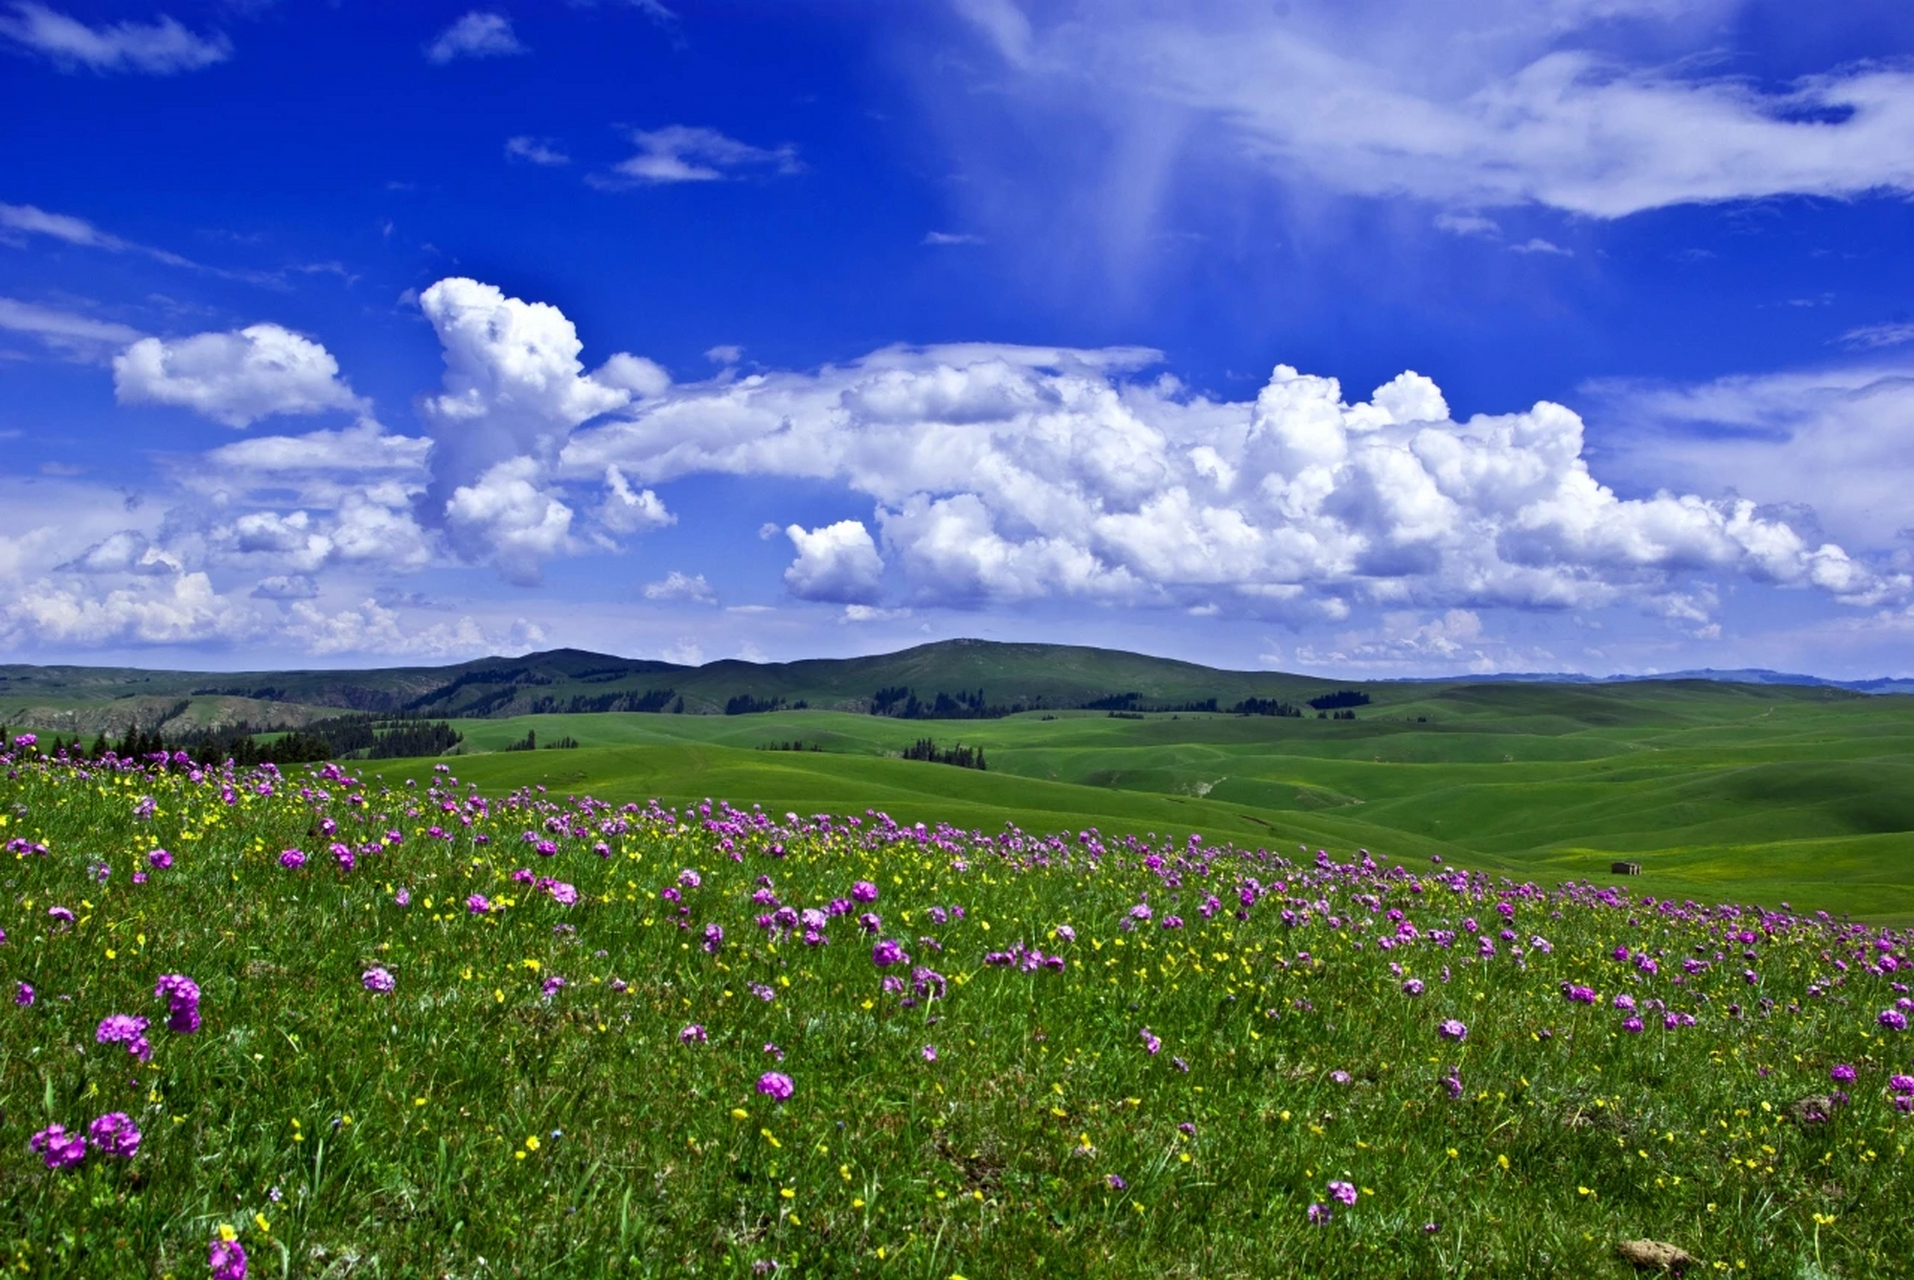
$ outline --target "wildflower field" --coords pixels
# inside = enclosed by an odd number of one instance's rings
[[[440,766],[427,781],[388,787],[336,767],[239,773],[166,760],[65,763],[21,740],[0,762],[0,833],[8,852],[0,911],[0,1267],[36,1276],[900,1275],[1626,1275],[1623,1242],[1662,1241],[1686,1253],[1690,1274],[1852,1277],[1905,1274],[1914,1251],[1907,1146],[1914,1129],[1909,935],[1806,913],[1669,901],[1590,883],[1534,885],[1379,850],[1214,846],[1192,832],[1037,834],[897,824],[881,813],[799,814],[708,802],[677,810],[526,791],[484,796]]]

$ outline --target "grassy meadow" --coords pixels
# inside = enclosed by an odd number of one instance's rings
[[[1615,859],[1639,861],[1644,891],[1710,900],[1725,898],[1844,912],[1884,922],[1914,922],[1914,698],[1860,696],[1830,689],[1682,682],[1593,686],[1386,686],[1355,721],[1193,714],[1116,718],[1093,712],[1028,713],[999,720],[908,721],[816,710],[739,716],[624,714],[532,716],[455,722],[473,755],[458,758],[460,774],[493,792],[528,782],[622,800],[761,802],[767,810],[856,812],[875,806],[903,818],[994,830],[1008,820],[1030,830],[1194,831],[1276,850],[1304,843],[1454,861],[1545,880],[1605,875]],[[895,755],[921,736],[985,748],[986,773],[900,760]],[[580,750],[502,753],[532,729],[542,743],[572,736]],[[430,764],[376,766],[386,776],[425,776]],[[795,741],[822,752],[758,750]]]
[[[26,746],[0,765],[8,892],[0,908],[0,1268],[40,1277],[677,1276],[1623,1276],[1643,1257],[1679,1258],[1692,1273],[1817,1279],[1898,1274],[1914,1251],[1907,1144],[1914,1131],[1909,935],[1808,913],[1687,905],[1628,887],[1530,882],[1432,856],[1228,843],[1180,824],[1149,839],[1090,824],[1053,835],[899,821],[879,812],[820,815],[842,773],[736,744],[670,743],[472,756],[380,780],[329,766],[253,773],[149,762],[50,763]],[[944,774],[957,806],[995,817],[1030,797],[1101,796],[1137,807],[1134,822],[1247,807],[1196,797],[885,760],[828,755],[928,806]],[[646,762],[690,783],[725,767],[792,799],[792,808],[585,799],[586,779],[502,793],[471,784],[528,770],[597,771],[636,796]],[[986,725],[1035,772],[1116,769],[1139,722]],[[1288,724],[1346,795],[1385,744]],[[1224,720],[1190,766],[1277,757]],[[1577,756],[1570,733],[1540,760],[1427,763],[1433,769],[1536,769]],[[1268,822],[1321,823],[1336,810],[1297,808]],[[1420,724],[1397,748],[1440,755]],[[1428,827],[1466,810],[1425,803]]]

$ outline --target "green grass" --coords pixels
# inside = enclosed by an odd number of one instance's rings
[[[263,795],[259,780],[17,765],[0,778],[0,835],[9,840],[0,978],[35,988],[33,1002],[0,1005],[0,1269],[36,1277],[206,1276],[209,1241],[228,1230],[261,1276],[964,1276],[1627,1276],[1616,1243],[1645,1236],[1680,1245],[1710,1273],[1783,1277],[1895,1275],[1914,1252],[1907,1150],[1914,1120],[1890,1101],[1914,1041],[1877,1021],[1914,960],[1906,934],[1884,939],[1897,970],[1873,972],[1874,936],[1806,919],[1649,908],[1633,898],[1523,890],[1485,875],[1364,867],[1328,835],[1338,868],[1189,840],[1166,816],[1231,813],[1222,802],[865,757],[781,755],[684,741],[465,758],[423,785],[365,789],[298,770]],[[989,842],[958,830],[783,819],[879,792],[906,805],[1051,816],[1098,798],[1168,838]],[[475,803],[467,783],[524,779],[544,769],[566,789],[775,785],[765,816],[617,811],[535,794]],[[144,1134],[137,1156],[53,1170],[28,1149],[45,1125],[77,1131],[117,1111]],[[1034,760],[1123,750],[1128,721],[989,726]],[[757,916],[849,899],[864,879],[878,898],[826,919],[827,946],[761,929]],[[1269,759],[1269,741],[1230,721],[1194,747],[1145,722],[1196,755],[1162,769]],[[153,989],[161,974],[187,974],[202,990],[198,1031],[171,1034]],[[1327,769],[1361,761],[1352,738],[1300,732],[1279,741]],[[111,1013],[152,1019],[150,1062],[95,1037]],[[1827,1092],[1836,1063],[1857,1069],[1829,1120],[1788,1120],[1795,1103]],[[855,914],[868,909],[912,961],[881,970]],[[1341,810],[1271,811],[1277,849]],[[842,740],[877,748],[903,726],[842,724]],[[986,962],[1013,945],[1057,958],[1033,971]],[[513,876],[518,868],[576,887],[575,905]],[[758,1092],[770,1069],[794,1082],[788,1102]],[[736,736],[794,720],[697,727]],[[1569,1004],[1560,984],[1588,983],[1598,1002]],[[1637,1032],[1613,999],[1625,993],[1646,1016]],[[364,986],[375,965],[393,976],[389,995]]]
[[[1404,858],[1439,854],[1475,865],[1561,880],[1605,873],[1615,859],[1640,861],[1643,891],[1710,899],[1726,895],[1893,922],[1914,921],[1914,699],[1861,697],[1828,690],[1686,682],[1592,687],[1486,686],[1393,690],[1406,700],[1364,710],[1356,722],[1190,715],[1119,719],[1088,712],[987,721],[923,722],[819,711],[750,716],[560,715],[458,722],[471,752],[495,751],[534,728],[543,741],[570,734],[582,749],[461,757],[461,771],[491,789],[530,783],[622,799],[759,801],[771,812],[885,808],[899,818],[995,829],[1008,820],[1033,831],[1094,825],[1116,832],[1194,830],[1251,844],[1367,847]],[[921,735],[982,746],[991,765],[986,774],[888,758]],[[758,745],[795,740],[822,745],[823,753],[759,752]],[[426,764],[383,766],[386,774],[423,776]]]

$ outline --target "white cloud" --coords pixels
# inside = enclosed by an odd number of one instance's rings
[[[135,579],[130,584],[95,596],[79,585],[65,586],[43,579],[20,588],[11,603],[0,609],[0,645],[14,647],[24,643],[99,645],[116,642],[159,644],[226,642],[252,637],[261,631],[261,621],[244,607],[216,592],[207,574],[197,572]]]
[[[319,591],[316,582],[306,574],[274,575],[260,580],[250,594],[255,598],[287,601],[312,599],[318,597]]]
[[[660,655],[663,661],[680,665],[694,667],[702,665],[704,661],[704,652],[701,645],[693,638],[685,637],[662,651]]]
[[[1277,6],[1245,0],[1115,0],[1089,13],[1074,5],[1015,6],[1007,0],[963,0],[954,7],[973,27],[986,60],[967,76],[951,73],[955,60],[925,60],[909,65],[938,109],[986,217],[1021,180],[1056,183],[1059,199],[1096,210],[1106,234],[1141,242],[1168,203],[1187,196],[1196,181],[1182,167],[1193,164],[1271,176],[1308,200],[1324,192],[1425,201],[1454,210],[1459,234],[1489,234],[1484,211],[1539,206],[1605,219],[1662,207],[1801,194],[1839,198],[1914,190],[1914,68],[1884,59],[1830,67],[1779,86],[1723,71],[1722,40],[1732,39],[1739,0],[1567,0],[1563,2],[1380,0],[1355,5],[1296,0]]]
[[[689,576],[675,570],[668,573],[664,579],[647,583],[643,589],[644,598],[653,601],[679,601],[703,604],[715,604],[717,599],[714,591],[702,574]]]
[[[707,349],[705,353],[706,358],[715,364],[726,366],[737,364],[742,359],[743,348],[735,344],[719,344]]]
[[[1914,521],[1906,496],[1914,490],[1914,361],[1844,366],[1776,374],[1732,376],[1687,386],[1609,380],[1590,387],[1603,426],[1603,463],[1618,479],[1639,487],[1682,486],[1708,496],[1734,494],[1779,511],[1795,509],[1788,519],[1811,530],[1819,527],[1846,546],[1875,549],[1891,546]],[[1811,508],[1812,522],[1804,521],[1799,507]]]
[[[984,237],[969,233],[951,233],[936,231],[930,231],[923,237],[922,244],[928,246],[982,245],[985,241]]]
[[[605,480],[608,490],[606,497],[598,512],[601,523],[615,533],[634,533],[650,531],[675,524],[678,520],[650,488],[634,491],[617,465],[608,465],[605,471]]]
[[[445,506],[448,532],[465,553],[475,559],[489,556],[509,580],[526,586],[539,581],[543,560],[565,553],[571,546],[572,509],[539,486],[540,467],[534,458],[520,457],[495,464],[471,484],[456,488]]]
[[[1433,222],[1437,228],[1454,235],[1495,240],[1501,236],[1501,227],[1496,221],[1478,213],[1462,211],[1449,211],[1437,215]]]
[[[482,58],[523,54],[530,51],[516,38],[510,19],[503,14],[475,11],[462,15],[423,48],[427,60],[436,65],[444,65],[460,58]]]
[[[76,246],[98,248],[117,252],[130,247],[126,241],[102,231],[86,220],[75,216],[48,212],[31,205],[19,206],[0,203],[0,231],[46,236]]]
[[[1520,254],[1539,254],[1572,257],[1574,252],[1559,246],[1545,239],[1533,238],[1522,244],[1509,246],[1510,251]]]
[[[12,17],[0,17],[0,35],[22,44],[68,70],[83,67],[97,72],[134,71],[160,75],[202,69],[231,57],[232,43],[217,31],[209,37],[198,36],[165,14],[150,23],[131,21],[94,27],[29,0],[14,3]]]
[[[1851,347],[1861,349],[1872,349],[1914,342],[1914,323],[1901,322],[1863,326],[1848,331],[1842,335],[1841,341]]]
[[[515,136],[508,139],[505,145],[505,153],[508,158],[548,167],[564,166],[570,163],[570,157],[561,150],[553,140],[526,136]]]
[[[57,350],[80,358],[100,358],[110,348],[122,347],[141,338],[139,331],[119,323],[98,320],[76,313],[49,308],[0,296],[0,329],[29,334]]]
[[[912,616],[913,611],[909,607],[888,609],[870,605],[853,603],[845,605],[844,610],[839,619],[840,624],[853,624],[902,620]]]
[[[182,567],[179,561],[151,543],[143,533],[129,529],[118,531],[89,547],[76,558],[58,567],[62,571],[88,574],[127,573],[164,576],[180,572]]]
[[[321,344],[273,324],[263,322],[235,332],[209,332],[178,340],[143,338],[131,344],[114,362],[116,396],[122,404],[152,403],[186,407],[234,428],[274,414],[309,414],[333,409],[358,410],[364,405],[340,378],[337,362]]]
[[[612,167],[610,174],[593,176],[594,184],[611,187],[717,181],[751,170],[789,176],[802,170],[795,147],[789,143],[768,149],[739,141],[710,128],[670,124],[654,130],[630,130],[629,139],[638,149],[636,154]]]
[[[873,498],[885,549],[917,601],[964,604],[1064,596],[1190,606],[1208,604],[1284,618],[1337,618],[1355,601],[1392,608],[1573,607],[1646,599],[1684,576],[1731,575],[1823,590],[1851,602],[1903,592],[1906,581],[1799,530],[1787,518],[1725,494],[1664,493],[1625,501],[1589,473],[1580,417],[1558,404],[1455,423],[1435,383],[1411,372],[1378,389],[1368,402],[1345,403],[1338,383],[1280,366],[1253,404],[1190,397],[1174,380],[1122,381],[1154,353],[973,346],[885,350],[845,366],[683,385],[571,437],[559,474],[584,479],[614,465],[636,485],[707,471],[840,482]],[[796,594],[870,604],[883,565],[864,525],[854,521],[827,531],[791,533],[801,552],[787,577]]]
[[[866,527],[860,521],[848,520],[808,531],[795,523],[784,530],[797,550],[797,557],[784,573],[784,580],[794,594],[803,599],[844,603],[872,603],[881,595],[882,560]]]
[[[624,390],[639,398],[661,395],[671,386],[671,375],[661,366],[651,360],[626,353],[616,353],[590,375],[593,380],[603,385]]]
[[[420,406],[443,456],[434,459],[436,481],[462,481],[509,457],[550,457],[575,425],[627,404],[632,392],[587,377],[579,358],[583,347],[572,324],[557,307],[506,297],[498,288],[463,278],[448,278],[435,283],[420,296],[419,304],[441,340],[446,367],[442,393],[427,397]]]

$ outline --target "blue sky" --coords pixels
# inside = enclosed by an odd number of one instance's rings
[[[1914,675],[1914,16],[1904,4],[1630,0],[1044,2],[413,4],[257,0],[0,4],[0,373],[0,658],[221,668],[443,661],[564,644],[682,661],[871,653],[952,635],[1099,643],[1231,666],[1379,676],[1502,670],[1621,672],[1760,665],[1837,676]]]

